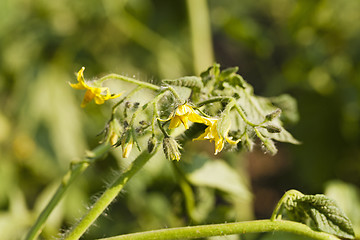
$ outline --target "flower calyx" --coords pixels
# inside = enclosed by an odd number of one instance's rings
[[[180,149],[182,149],[182,148],[177,142],[175,139],[169,136],[166,136],[163,140],[163,150],[167,159],[171,160],[175,160],[179,161],[181,157]]]

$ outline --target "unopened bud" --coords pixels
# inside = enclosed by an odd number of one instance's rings
[[[121,127],[117,119],[112,119],[107,126],[106,131],[105,140],[111,144],[111,145],[115,147],[119,146],[117,144],[119,139],[121,135]]]
[[[265,116],[266,121],[270,121],[279,116],[280,116],[281,112],[282,112],[280,108],[277,109],[269,114]]]
[[[177,143],[175,139],[171,137],[165,137],[163,141],[163,149],[166,156],[169,160],[175,160],[179,161],[181,156],[180,150],[178,149],[181,149],[181,146]]]
[[[148,147],[147,145],[148,149],[148,152],[151,153],[152,153],[157,143],[157,141],[155,137],[156,136],[153,136],[149,138],[148,143]]]
[[[267,140],[263,141],[263,147],[265,151],[270,153],[271,155],[275,155],[277,153],[277,149],[274,142],[270,139],[265,139]]]
[[[142,120],[138,122],[140,123],[139,124],[143,126],[149,126],[150,124],[148,121]]]
[[[126,108],[130,108],[132,104],[130,103],[132,102],[127,101],[126,103],[125,101],[125,106]]]
[[[268,125],[266,125],[265,128],[269,133],[279,133],[281,132],[281,128],[277,126],[270,124]]]
[[[134,141],[131,129],[130,129],[122,136],[121,143],[122,150],[123,154],[122,153],[123,158],[127,158],[129,156],[133,146]]]
[[[135,102],[133,106],[134,109],[137,109],[139,107],[140,103],[139,102]]]

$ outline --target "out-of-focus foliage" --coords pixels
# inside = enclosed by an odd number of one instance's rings
[[[185,1],[136,0],[130,1],[87,1],[1,0],[0,5],[0,135],[0,231],[3,239],[18,239],[33,222],[57,186],[57,181],[66,171],[71,161],[82,155],[84,151],[97,145],[99,139],[95,135],[101,131],[108,116],[108,112],[92,103],[84,109],[79,108],[82,96],[71,89],[67,82],[76,80],[73,73],[86,66],[88,76],[98,76],[111,72],[133,75],[142,80],[155,82],[164,78],[172,79],[181,76],[194,74],[188,15]],[[293,0],[221,1],[209,0],[208,4],[213,36],[215,59],[223,66],[239,66],[239,73],[252,85],[257,94],[271,96],[288,93],[297,99],[301,120],[289,130],[304,144],[299,146],[279,145],[279,154],[271,160],[256,152],[247,158],[225,154],[209,164],[208,171],[215,165],[225,171],[236,172],[236,178],[230,173],[228,180],[237,178],[239,184],[218,186],[190,167],[189,173],[198,194],[202,209],[197,209],[202,223],[250,219],[255,215],[248,187],[251,183],[255,198],[255,213],[262,216],[273,209],[265,202],[260,204],[269,208],[259,213],[257,193],[266,192],[268,197],[276,202],[286,188],[296,188],[305,193],[323,192],[327,180],[338,179],[353,184],[327,185],[326,191],[346,210],[350,203],[348,198],[336,198],[334,191],[346,192],[358,208],[360,177],[360,78],[360,2],[356,0],[297,1]],[[184,210],[184,198],[169,163],[161,157],[151,161],[129,184],[124,192],[90,232],[88,237],[97,237],[106,232],[107,236],[134,231],[191,224]],[[111,180],[128,162],[121,162],[121,153],[115,150],[107,159],[90,168],[69,191],[66,198],[52,215],[42,237],[49,238],[81,216],[90,197],[99,193],[104,183]],[[185,164],[193,161],[198,163],[212,155],[211,145],[191,146],[187,148]],[[358,234],[359,225],[357,212],[352,209],[348,214]],[[273,103],[285,106],[295,103],[277,98]],[[298,115],[286,115],[289,125],[298,119]],[[240,189],[244,190],[244,198],[235,198]],[[211,191],[215,191],[217,199],[210,199]],[[288,235],[279,235],[279,239],[290,239]],[[232,170],[226,170],[229,166],[237,166]]]

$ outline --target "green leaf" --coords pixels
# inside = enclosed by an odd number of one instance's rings
[[[255,124],[259,124],[263,122],[267,117],[277,111],[278,108],[273,105],[269,99],[257,96],[256,97],[253,93],[252,87],[248,85],[245,89],[240,89],[239,94],[240,97],[237,101],[238,105],[244,110],[249,121]],[[294,144],[299,144],[300,142],[293,137],[286,129],[282,127],[282,122],[279,117],[275,117],[268,123],[273,125],[278,126],[278,133],[271,133],[264,129],[259,128],[259,130],[264,137],[278,141],[282,142],[286,142]]]
[[[299,120],[299,116],[297,104],[296,99],[291,96],[287,94],[283,94],[276,97],[269,98],[274,106],[278,107],[282,110],[281,119],[283,121],[286,123],[294,124],[298,122]]]
[[[192,164],[188,164],[184,166],[187,177],[192,184],[199,186],[204,186],[214,188],[238,197],[245,199],[251,198],[251,195],[244,180],[240,177],[238,173],[223,160],[213,160],[211,161],[206,157],[199,155],[194,160]]]
[[[356,185],[338,180],[330,180],[326,185],[325,191],[325,195],[336,201],[339,207],[345,212],[346,216],[350,219],[352,223],[354,228],[354,232],[360,233],[360,189]]]
[[[226,79],[227,78],[228,78],[234,74],[238,71],[238,67],[232,67],[222,70],[219,76],[219,80],[222,81]]]
[[[339,237],[342,237],[350,239],[354,239],[354,233],[351,222],[345,215],[342,210],[338,207],[334,201],[330,199],[326,196],[321,194],[315,195],[305,195],[301,197],[294,200],[295,205],[292,207],[292,211],[295,216],[302,216],[300,221],[306,223],[304,216],[306,215],[311,221],[310,227],[312,227],[317,230],[335,235]]]

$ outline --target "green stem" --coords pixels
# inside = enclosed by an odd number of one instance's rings
[[[254,221],[249,221],[233,223],[204,225],[197,226],[174,228],[168,228],[166,229],[135,233],[106,238],[102,238],[97,240],[146,240],[181,239],[202,238],[214,236],[223,236],[235,234],[257,233],[270,232],[287,232],[296,234],[301,236],[308,237],[319,240],[339,240],[339,238],[329,234],[315,231],[303,224],[291,221],[279,220],[280,221],[262,220],[258,220]]]
[[[241,117],[244,121],[246,123],[251,126],[255,128],[256,126],[257,128],[258,124],[255,124],[249,121],[246,116],[245,112],[243,110],[239,105],[235,104],[235,106],[234,106],[237,111]]]
[[[131,83],[135,84],[142,87],[150,89],[155,91],[160,90],[160,87],[156,85],[146,82],[145,82],[128,77],[116,74],[109,74],[99,79],[99,83],[100,82],[110,79],[115,79]]]
[[[300,192],[296,190],[292,189],[292,190],[287,191],[282,197],[277,204],[277,205],[274,210],[270,219],[270,220],[274,221],[275,220],[280,220],[282,216],[281,213],[281,211],[285,202],[290,198],[294,198],[303,196],[304,195]]]
[[[114,183],[109,186],[102,195],[90,209],[87,213],[65,238],[67,240],[76,240],[80,238],[84,233],[92,224],[105,210],[116,197],[119,193],[124,187],[127,182],[134,176],[134,174],[138,172],[153,155],[157,152],[156,150],[151,153],[146,152],[148,151],[143,151],[130,165],[125,172],[122,173],[114,182]]]
[[[191,41],[193,54],[194,68],[196,74],[199,74],[205,69],[212,64],[214,60],[212,39],[211,32],[209,12],[206,0],[195,0],[197,1],[190,0],[185,1],[187,4],[189,23],[191,34]]]
[[[255,124],[251,122],[247,119],[246,115],[242,108],[236,103],[236,99],[232,97],[222,96],[218,97],[211,98],[197,104],[197,107],[200,107],[204,105],[216,102],[227,101],[229,101],[228,105],[230,106],[230,110],[234,107],[239,114],[243,120],[244,122],[253,127],[255,127],[259,126],[259,124]],[[232,105],[229,105],[230,104]]]
[[[176,100],[179,104],[183,104],[184,101],[180,98],[179,94],[176,92],[174,88],[169,85],[167,85],[166,88],[166,90],[168,90],[172,93]]]
[[[222,96],[218,97],[214,97],[203,101],[197,104],[196,105],[197,108],[201,107],[207,104],[211,104],[211,103],[224,101],[227,100],[225,101],[229,101],[233,98],[232,97]]]
[[[91,162],[99,158],[109,151],[111,145],[107,144],[102,144],[97,147],[84,158],[84,160],[77,163],[72,164],[69,170],[62,180],[60,185],[48,204],[38,217],[35,223],[29,231],[25,239],[28,240],[32,240],[37,238],[41,232],[44,226],[47,219],[62,198],[64,194],[69,187],[81,173],[85,171]]]
[[[192,221],[196,221],[195,216],[194,218],[195,203],[195,199],[192,188],[191,187],[185,175],[178,165],[178,162],[172,161],[172,164],[174,171],[179,183],[179,185],[182,191],[185,198],[185,202],[186,210],[188,215],[191,219]]]
[[[179,69],[179,73],[184,72],[183,65],[180,61],[181,60],[185,63],[190,61],[189,54],[177,44],[175,44],[158,34],[127,11],[125,9],[125,5],[127,1],[122,1],[102,0],[105,8],[105,12],[108,16],[108,20],[119,30],[126,36],[134,41],[157,57],[159,64],[159,70],[162,75],[166,76],[170,71],[175,72],[174,68],[169,68],[169,66],[177,66]],[[166,68],[171,70],[164,69]]]
[[[112,107],[112,114],[111,121],[116,111],[117,107],[127,99],[137,92],[143,88],[143,86],[138,86],[130,92],[124,97],[119,101]]]

